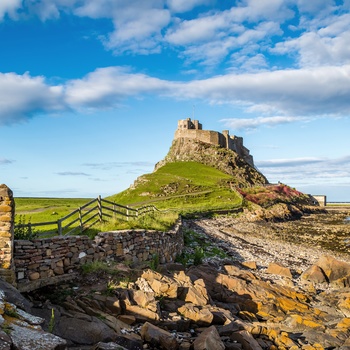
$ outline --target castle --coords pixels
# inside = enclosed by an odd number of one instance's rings
[[[243,145],[243,138],[233,135],[234,136],[229,135],[229,131],[225,130],[220,133],[215,131],[207,130],[202,130],[202,124],[197,120],[191,120],[191,117],[186,119],[178,121],[178,127],[175,133],[174,139],[185,138],[194,139],[206,143],[224,148],[231,150],[235,152],[247,163],[251,166],[254,167],[253,157],[250,155],[250,151]]]

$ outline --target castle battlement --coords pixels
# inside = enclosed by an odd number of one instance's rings
[[[185,138],[197,140],[206,143],[224,148],[229,149],[235,152],[244,160],[251,166],[254,167],[253,157],[250,155],[250,151],[243,144],[243,138],[233,135],[234,136],[229,135],[229,131],[227,130],[222,131],[222,133],[216,131],[206,130],[202,130],[202,124],[197,120],[192,120],[189,118],[178,121],[178,127],[175,133],[174,139]]]

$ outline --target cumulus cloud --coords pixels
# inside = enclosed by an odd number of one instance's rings
[[[17,9],[20,8],[21,4],[21,0],[2,0],[0,3],[0,20],[1,20],[7,15],[11,16],[9,17],[14,17],[15,14]]]
[[[172,12],[176,13],[180,13],[189,11],[196,7],[196,6],[203,5],[207,5],[214,2],[213,0],[168,0],[167,3]]]
[[[136,96],[143,93],[160,93],[161,91],[168,90],[171,83],[142,74],[133,74],[126,69],[121,67],[108,67],[98,69],[82,79],[73,80],[68,82],[65,88],[66,99],[69,104],[73,106],[92,107],[111,107],[117,105],[121,100],[130,96]]]
[[[229,103],[240,104],[250,107],[254,106],[255,110],[270,111],[270,114],[277,111],[287,115],[294,115],[298,116],[350,113],[350,101],[348,97],[350,93],[350,65],[338,67],[324,67],[308,69],[274,71],[270,72],[261,72],[254,74],[229,74],[215,77],[204,80],[197,80],[184,84],[172,93],[180,97],[208,99],[214,103]]]
[[[59,111],[65,108],[65,104],[63,100],[62,89],[60,86],[51,86],[46,83],[44,77],[32,77],[28,74],[18,75],[14,73],[0,73],[0,124],[12,124],[26,119],[36,114]]]
[[[50,86],[43,77],[32,77],[28,74],[20,75],[12,73],[0,74],[0,124],[10,124],[25,120],[36,114],[70,110],[76,110],[94,108],[115,108],[122,102],[130,97],[139,97],[147,94],[185,100],[200,99],[214,103],[226,103],[235,105],[249,112],[258,112],[263,114],[261,118],[252,119],[230,120],[226,118],[225,122],[236,128],[253,128],[262,125],[273,125],[298,121],[308,121],[311,117],[330,116],[337,116],[350,113],[350,65],[338,67],[327,67],[238,74],[227,74],[206,79],[184,82],[163,80],[139,73],[134,73],[123,67],[112,67],[100,68],[80,79],[71,80],[60,86]]]

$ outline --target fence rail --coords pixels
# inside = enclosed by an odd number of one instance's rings
[[[47,231],[39,234],[39,236],[48,235],[70,235],[78,229],[81,233],[107,218],[113,218],[119,215],[127,220],[130,218],[136,218],[151,212],[160,211],[153,205],[148,205],[138,208],[133,208],[126,206],[104,199],[99,196],[63,217],[55,221],[21,224],[15,225],[15,228],[27,228],[31,231],[35,227],[44,226],[49,227]],[[69,222],[68,219],[72,219]]]

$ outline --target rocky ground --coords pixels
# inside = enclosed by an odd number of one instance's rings
[[[218,247],[226,253],[224,258],[204,258],[202,264],[186,267],[178,263],[159,266],[154,270],[111,263],[109,272],[95,272],[85,275],[73,283],[55,287],[51,287],[26,296],[34,304],[30,311],[37,316],[33,321],[26,319],[22,321],[39,323],[39,319],[46,320],[42,325],[52,344],[44,349],[62,349],[66,347],[78,349],[182,349],[206,350],[229,349],[239,350],[282,349],[302,349],[306,350],[337,349],[350,350],[350,258],[347,252],[350,236],[350,225],[346,220],[350,212],[338,212],[306,215],[300,220],[285,222],[272,222],[248,220],[232,216],[184,220],[184,230],[196,235],[198,244],[202,241],[207,245]],[[20,304],[14,300],[10,301],[15,305]]]

